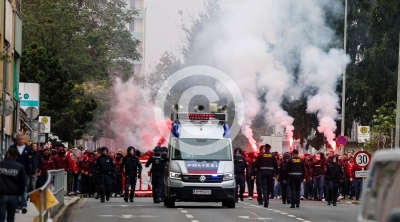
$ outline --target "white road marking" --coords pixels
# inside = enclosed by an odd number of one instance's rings
[[[192,222],[200,222],[197,220],[192,220]]]
[[[287,213],[277,210],[272,209],[270,208],[266,208],[266,210],[273,211],[279,213],[283,215],[287,215],[289,217],[294,218],[300,221],[306,222],[310,222],[312,221],[307,221],[302,218],[296,218],[296,216],[292,215],[288,215]],[[251,218],[248,216],[239,216],[240,218],[247,219],[257,219],[255,220],[260,219],[258,220],[272,219],[270,218],[260,218],[262,217],[256,218]],[[262,206],[250,204],[248,203],[244,203],[249,205],[250,205],[250,206],[262,208]]]
[[[189,218],[194,218],[192,215],[188,214],[185,216]]]
[[[177,208],[178,210],[182,210],[184,208]]]
[[[145,218],[153,217],[157,217],[158,216],[148,215],[139,215],[141,216],[137,215],[97,215],[100,217],[113,217],[126,218],[124,219],[131,218],[136,218],[140,217]]]
[[[189,213],[185,210],[181,210],[182,213]]]

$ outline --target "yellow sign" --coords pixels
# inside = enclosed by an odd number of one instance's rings
[[[34,217],[33,222],[40,222],[40,220],[39,215],[38,215]],[[44,222],[44,218],[43,217],[41,222]]]
[[[272,157],[272,154],[263,154],[263,157]]]
[[[42,206],[42,210],[46,210],[53,206],[57,205],[59,203],[52,193],[49,189],[47,189],[41,192],[39,191],[41,190],[37,189],[28,194],[29,196],[29,198],[33,203],[39,212],[39,202],[40,192],[41,194]],[[46,209],[45,206],[45,202],[46,201]],[[46,200],[45,200],[45,196],[46,196]]]
[[[360,132],[363,134],[366,134],[368,132],[368,128],[364,126],[360,128]]]
[[[43,124],[47,124],[48,122],[48,121],[47,117],[42,117],[41,121]]]
[[[292,161],[295,163],[300,163],[301,159],[293,159]]]

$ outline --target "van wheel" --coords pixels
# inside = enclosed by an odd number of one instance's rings
[[[164,201],[166,205],[167,208],[174,208],[175,206],[175,200],[173,199],[167,198],[169,199],[165,199]]]
[[[226,202],[227,209],[228,208],[235,208],[235,203],[236,205],[235,200],[230,201]]]

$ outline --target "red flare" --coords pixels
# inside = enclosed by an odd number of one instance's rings
[[[157,145],[158,146],[159,146],[163,145],[166,141],[167,140],[163,137],[162,137],[158,140]]]
[[[251,145],[254,151],[257,151],[257,145],[255,144],[253,144]]]

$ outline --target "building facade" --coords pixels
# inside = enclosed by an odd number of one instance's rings
[[[143,76],[145,73],[145,53],[146,21],[146,9],[147,9],[145,0],[125,0],[127,5],[126,7],[130,9],[134,9],[138,11],[138,15],[135,16],[135,19],[133,23],[127,24],[127,27],[132,35],[132,37],[140,41],[140,43],[138,49],[142,56],[142,59],[139,61],[134,61],[135,69],[135,73],[139,76]]]
[[[13,135],[18,132],[27,130],[29,128],[21,120],[21,114],[23,115],[19,107],[19,90],[20,58],[22,54],[22,28],[21,5],[21,0],[0,0],[0,28],[0,46],[1,50],[0,63],[0,69],[2,73],[0,76],[1,86],[2,86],[1,101],[2,106],[0,111],[1,115],[1,132],[2,132],[0,140],[1,153],[0,158],[4,158],[5,151],[13,141]]]

